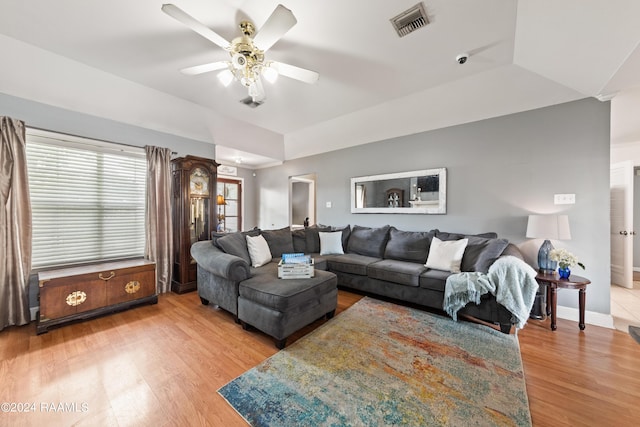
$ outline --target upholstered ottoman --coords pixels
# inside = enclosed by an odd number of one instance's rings
[[[277,348],[281,349],[285,347],[287,337],[300,329],[324,316],[332,319],[337,305],[337,278],[334,273],[315,269],[315,277],[302,279],[277,279],[277,263],[271,263],[271,265],[255,269],[252,277],[241,282],[239,286],[238,309],[238,318],[246,330],[250,325],[275,338]]]

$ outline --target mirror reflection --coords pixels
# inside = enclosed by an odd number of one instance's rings
[[[388,174],[351,178],[351,213],[406,213],[439,214],[446,213],[446,168],[441,168]]]

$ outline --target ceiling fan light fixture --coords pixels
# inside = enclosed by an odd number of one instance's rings
[[[219,73],[218,73],[217,77],[221,83],[224,87],[228,87],[234,79],[235,77],[233,73],[228,69],[226,69]]]
[[[248,92],[249,96],[253,99],[254,102],[259,101],[264,99],[264,90],[260,79],[258,78],[250,84],[248,88]]]
[[[276,82],[278,78],[279,74],[277,70],[271,66],[267,66],[262,68],[262,75],[268,82],[272,84]]]

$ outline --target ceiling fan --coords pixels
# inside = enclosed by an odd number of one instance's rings
[[[315,83],[320,76],[317,72],[275,61],[265,61],[264,53],[270,48],[289,30],[298,22],[291,11],[282,5],[278,5],[264,24],[257,34],[254,25],[248,21],[242,21],[239,26],[243,35],[234,38],[231,43],[173,4],[164,4],[161,9],[165,13],[188,27],[200,35],[229,52],[231,59],[227,61],[219,61],[186,68],[180,71],[185,74],[194,75],[223,69],[217,76],[226,87],[235,79],[248,88],[248,92],[253,102],[263,102],[265,95],[261,77],[270,82],[275,82],[279,74],[294,79],[311,84]]]

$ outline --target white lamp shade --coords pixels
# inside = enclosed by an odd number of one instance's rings
[[[217,76],[220,82],[226,87],[231,83],[234,78],[234,74],[228,69],[226,69],[218,74]]]
[[[273,67],[264,67],[262,70],[262,75],[268,82],[274,84],[277,80],[279,75],[277,70]]]
[[[528,221],[526,235],[527,238],[535,238],[559,240],[570,240],[571,238],[568,216],[566,215],[528,215]]]

